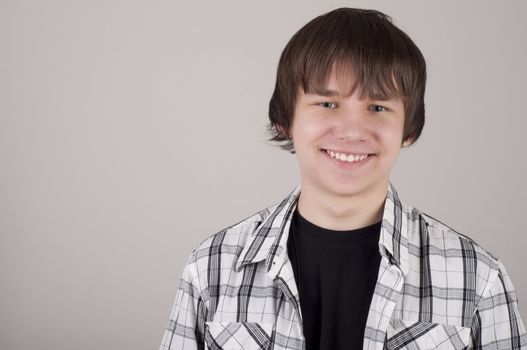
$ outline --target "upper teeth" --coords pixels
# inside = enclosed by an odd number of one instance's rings
[[[326,150],[327,153],[333,158],[343,161],[352,162],[361,160],[367,157],[369,155],[367,154],[356,154],[358,155],[340,153],[331,151],[330,150]]]

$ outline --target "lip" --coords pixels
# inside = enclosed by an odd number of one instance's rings
[[[331,148],[323,148],[322,151],[326,151],[327,150],[331,151],[335,153],[340,153],[358,155],[366,154],[370,155],[374,155],[376,154],[371,152],[365,151],[359,151],[355,150],[351,151],[335,149]]]
[[[324,157],[334,165],[341,169],[348,170],[354,170],[362,168],[365,165],[374,157],[376,156],[376,154],[368,153],[361,153],[364,154],[368,154],[368,157],[365,158],[356,162],[353,162],[341,161],[331,157],[324,148],[319,151],[322,152],[322,156]],[[362,154],[360,153],[351,153],[354,154]],[[345,153],[347,152],[343,152],[341,153]]]

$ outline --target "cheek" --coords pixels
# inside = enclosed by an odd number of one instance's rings
[[[402,143],[403,129],[402,125],[398,123],[385,123],[377,126],[376,131],[378,138],[382,140],[385,145],[389,146],[398,146]]]
[[[327,124],[315,119],[304,116],[304,118],[298,119],[294,122],[292,130],[292,136],[295,141],[302,143],[307,143],[328,132],[329,128]]]

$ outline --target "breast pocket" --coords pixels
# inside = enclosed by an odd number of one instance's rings
[[[240,349],[247,350],[267,350],[271,349],[271,339],[273,324],[266,323],[244,322],[234,322],[230,323],[214,322],[206,322],[205,339],[209,348],[215,350],[236,350]]]
[[[387,340],[385,348],[390,350],[407,349],[420,350],[437,349],[441,350],[464,349],[468,348],[470,344],[470,328],[466,327],[436,323],[419,322],[403,320],[391,320],[387,332]]]

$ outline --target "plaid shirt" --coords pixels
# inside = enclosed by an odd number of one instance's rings
[[[382,258],[366,324],[363,349],[527,349],[527,336],[518,308],[516,294],[510,279],[502,263],[470,239],[415,208],[404,205],[390,182],[384,207],[379,243],[379,250]],[[286,246],[291,220],[300,191],[299,186],[283,201],[207,238],[191,255],[185,267],[168,325],[159,350],[192,349],[305,349],[299,296]]]

